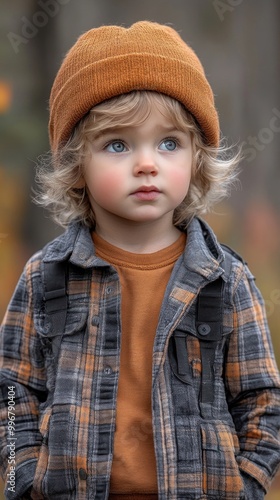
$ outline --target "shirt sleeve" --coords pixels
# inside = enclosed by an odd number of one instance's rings
[[[44,362],[40,348],[39,340],[34,327],[33,316],[33,305],[30,275],[32,264],[28,263],[23,273],[16,288],[1,326],[0,335],[0,465],[1,473],[5,482],[5,494],[7,499],[18,499],[32,484],[35,472],[37,460],[42,439],[38,426],[39,404],[46,399],[46,387]]]
[[[280,378],[274,355],[263,299],[248,268],[245,265],[245,273],[239,280],[234,293],[233,331],[230,336],[225,367],[225,381],[229,407],[239,439],[240,451],[237,459],[241,472],[247,479],[245,483],[249,484],[248,478],[255,479],[266,492],[279,466],[280,458],[280,444],[279,439],[280,417]]]

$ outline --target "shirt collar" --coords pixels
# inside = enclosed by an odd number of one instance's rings
[[[223,272],[224,253],[216,238],[215,234],[206,222],[198,218],[193,218],[187,229],[187,243],[183,258],[183,263],[188,270],[200,275],[205,278],[212,280],[217,279]]]
[[[89,228],[78,222],[72,222],[64,233],[46,246],[43,259],[44,262],[61,261],[68,260],[75,265],[83,268],[100,267],[102,262],[95,254],[93,242],[91,237],[91,233]],[[103,261],[103,266],[106,265]]]
[[[223,252],[212,230],[205,221],[198,218],[193,218],[187,227],[187,244],[184,253],[182,257],[183,263],[187,270],[197,273],[210,280],[215,279],[222,274],[223,270],[222,266],[224,258]],[[45,262],[69,260],[72,263],[82,268],[99,267],[109,265],[96,256],[90,230],[89,228],[78,222],[73,222],[63,234],[54,240],[45,247],[43,261]]]

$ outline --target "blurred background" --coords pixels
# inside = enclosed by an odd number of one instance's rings
[[[136,2],[124,0],[1,0],[0,11],[0,211],[0,321],[3,316],[9,300],[26,260],[46,243],[63,231],[50,220],[47,213],[33,204],[31,200],[37,157],[48,150],[47,124],[48,120],[48,101],[51,85],[64,55],[83,31],[104,24],[119,24],[127,26],[136,21],[145,19],[169,24],[179,31],[183,39],[193,47],[201,60],[214,92],[223,135],[229,138],[229,143],[243,143],[244,155],[240,177],[242,186],[232,192],[231,198],[216,207],[215,212],[206,217],[222,242],[232,246],[249,264],[265,299],[277,361],[280,366],[280,337],[279,333],[280,313],[280,194],[280,171],[279,167],[280,149],[280,60],[279,53],[280,31],[280,2],[276,0],[147,0]],[[280,479],[278,474],[267,500],[279,500]]]

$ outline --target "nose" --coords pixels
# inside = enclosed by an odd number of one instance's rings
[[[146,152],[138,156],[136,160],[134,170],[134,174],[135,176],[148,175],[156,176],[158,173],[158,168],[155,161],[153,155]]]

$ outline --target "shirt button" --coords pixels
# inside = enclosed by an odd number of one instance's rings
[[[198,326],[198,333],[203,336],[207,336],[211,331],[211,329],[210,325],[206,324],[207,323],[202,323],[202,324]]]
[[[112,292],[112,287],[108,286],[106,289],[106,293],[109,294],[113,293]]]
[[[112,369],[112,368],[108,366],[104,368],[104,374],[109,375],[111,374],[113,370]]]
[[[79,478],[82,480],[86,480],[87,478],[87,473],[85,469],[81,468],[79,470]]]
[[[97,316],[93,316],[92,319],[92,325],[95,326],[99,326],[99,317]]]

